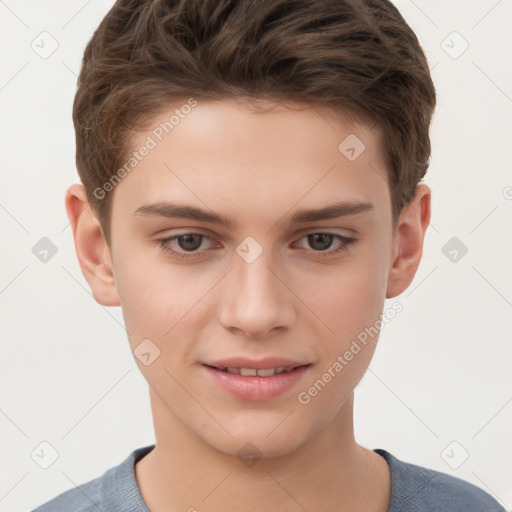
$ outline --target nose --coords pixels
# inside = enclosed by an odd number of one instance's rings
[[[225,283],[220,300],[219,318],[223,326],[234,334],[238,333],[253,338],[266,338],[274,332],[290,329],[295,318],[293,302],[293,296],[286,284],[286,276],[280,274],[278,269],[267,255],[266,250],[254,261],[248,262],[237,255],[234,259],[234,267]]]

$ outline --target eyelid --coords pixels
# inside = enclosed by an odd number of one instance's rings
[[[304,238],[310,235],[317,234],[322,234],[331,236],[342,244],[333,249],[328,249],[324,251],[316,251],[312,249],[302,248],[298,249],[311,254],[316,257],[325,258],[334,257],[345,251],[349,250],[352,246],[356,244],[359,238],[351,237],[320,228],[316,230],[309,230],[295,237],[293,244],[294,248]],[[197,235],[202,237],[201,245],[204,239],[209,239],[213,242],[216,242],[215,238],[200,232],[190,231],[170,235],[156,240],[157,245],[163,250],[171,254],[179,259],[202,259],[207,257],[206,250],[187,251],[172,249],[170,243],[183,236],[190,235]]]
[[[322,233],[336,235],[344,236],[348,238],[352,237],[352,234],[358,234],[359,232],[353,229],[347,227],[331,226],[320,225],[318,226],[313,226],[306,228],[301,229],[293,233],[295,237],[304,236],[309,234]],[[344,234],[348,232],[351,234]]]
[[[317,251],[310,249],[300,248],[307,252],[316,256],[325,257],[333,257],[338,254],[349,249],[352,246],[356,244],[359,239],[354,237],[350,237],[342,234],[319,230],[307,233],[300,237],[297,242],[294,242],[294,247],[304,238],[310,235],[317,234],[322,234],[331,236],[341,244],[337,246],[333,249],[331,248],[324,251]]]
[[[163,236],[163,237],[156,240],[157,243],[168,243],[175,242],[178,238],[189,235],[196,235],[201,237],[201,245],[206,239],[213,243],[219,243],[215,238],[209,235],[200,232],[194,231],[189,231],[184,232],[175,234],[171,234],[167,236]],[[199,252],[205,252],[204,248],[202,251],[195,251],[195,254],[199,254]],[[194,252],[189,252],[189,254],[194,254]],[[187,251],[182,251],[185,252]]]

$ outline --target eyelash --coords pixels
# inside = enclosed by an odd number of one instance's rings
[[[357,241],[357,239],[348,237],[334,233],[324,232],[312,232],[304,235],[298,240],[300,240],[305,237],[316,234],[331,235],[331,236],[343,243],[336,249],[323,251],[311,251],[316,255],[323,257],[330,257],[347,250]],[[179,259],[185,259],[196,258],[201,254],[197,251],[188,253],[186,252],[177,251],[171,248],[170,243],[171,242],[181,237],[189,235],[197,235],[203,237],[201,241],[205,238],[211,238],[206,235],[199,233],[186,233],[158,240],[157,241],[158,245],[165,251],[170,252],[171,254]]]

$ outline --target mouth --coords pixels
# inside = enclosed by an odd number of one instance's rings
[[[297,369],[303,367],[307,367],[311,365],[309,364],[292,366],[285,366],[270,368],[255,368],[235,367],[215,366],[206,364],[204,365],[215,370],[245,377],[272,377],[272,376],[291,372]]]
[[[206,378],[217,387],[240,399],[254,401],[263,401],[270,400],[279,396],[289,394],[298,387],[310,372],[311,363],[303,364],[295,362],[280,360],[268,361],[252,361],[240,360],[234,360],[203,364]]]

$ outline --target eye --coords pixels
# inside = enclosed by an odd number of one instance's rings
[[[315,232],[317,233],[309,233],[300,239],[307,239],[307,243],[315,250],[312,251],[322,257],[332,256],[346,250],[358,240],[356,239],[333,233]],[[335,249],[329,250],[325,250],[330,248],[336,239],[340,243]]]
[[[156,240],[157,244],[165,251],[170,253],[175,257],[179,259],[199,258],[205,255],[205,250],[200,251],[204,239],[213,240],[204,234],[196,233],[187,233],[183,234]],[[321,257],[327,257],[332,256],[346,250],[358,240],[356,239],[333,233],[317,232],[305,235],[300,240],[307,239],[307,242],[313,250],[312,252]],[[334,249],[328,250],[332,245],[334,241],[338,241],[339,245]],[[292,246],[297,247],[297,242]]]
[[[163,239],[157,240],[158,245],[164,250],[172,254],[179,259],[185,258],[196,258],[201,255],[198,251],[202,244],[203,239],[211,239],[205,235],[197,233],[185,233],[187,234],[177,235]],[[178,251],[174,248],[178,244]],[[172,243],[176,241],[176,244]]]

